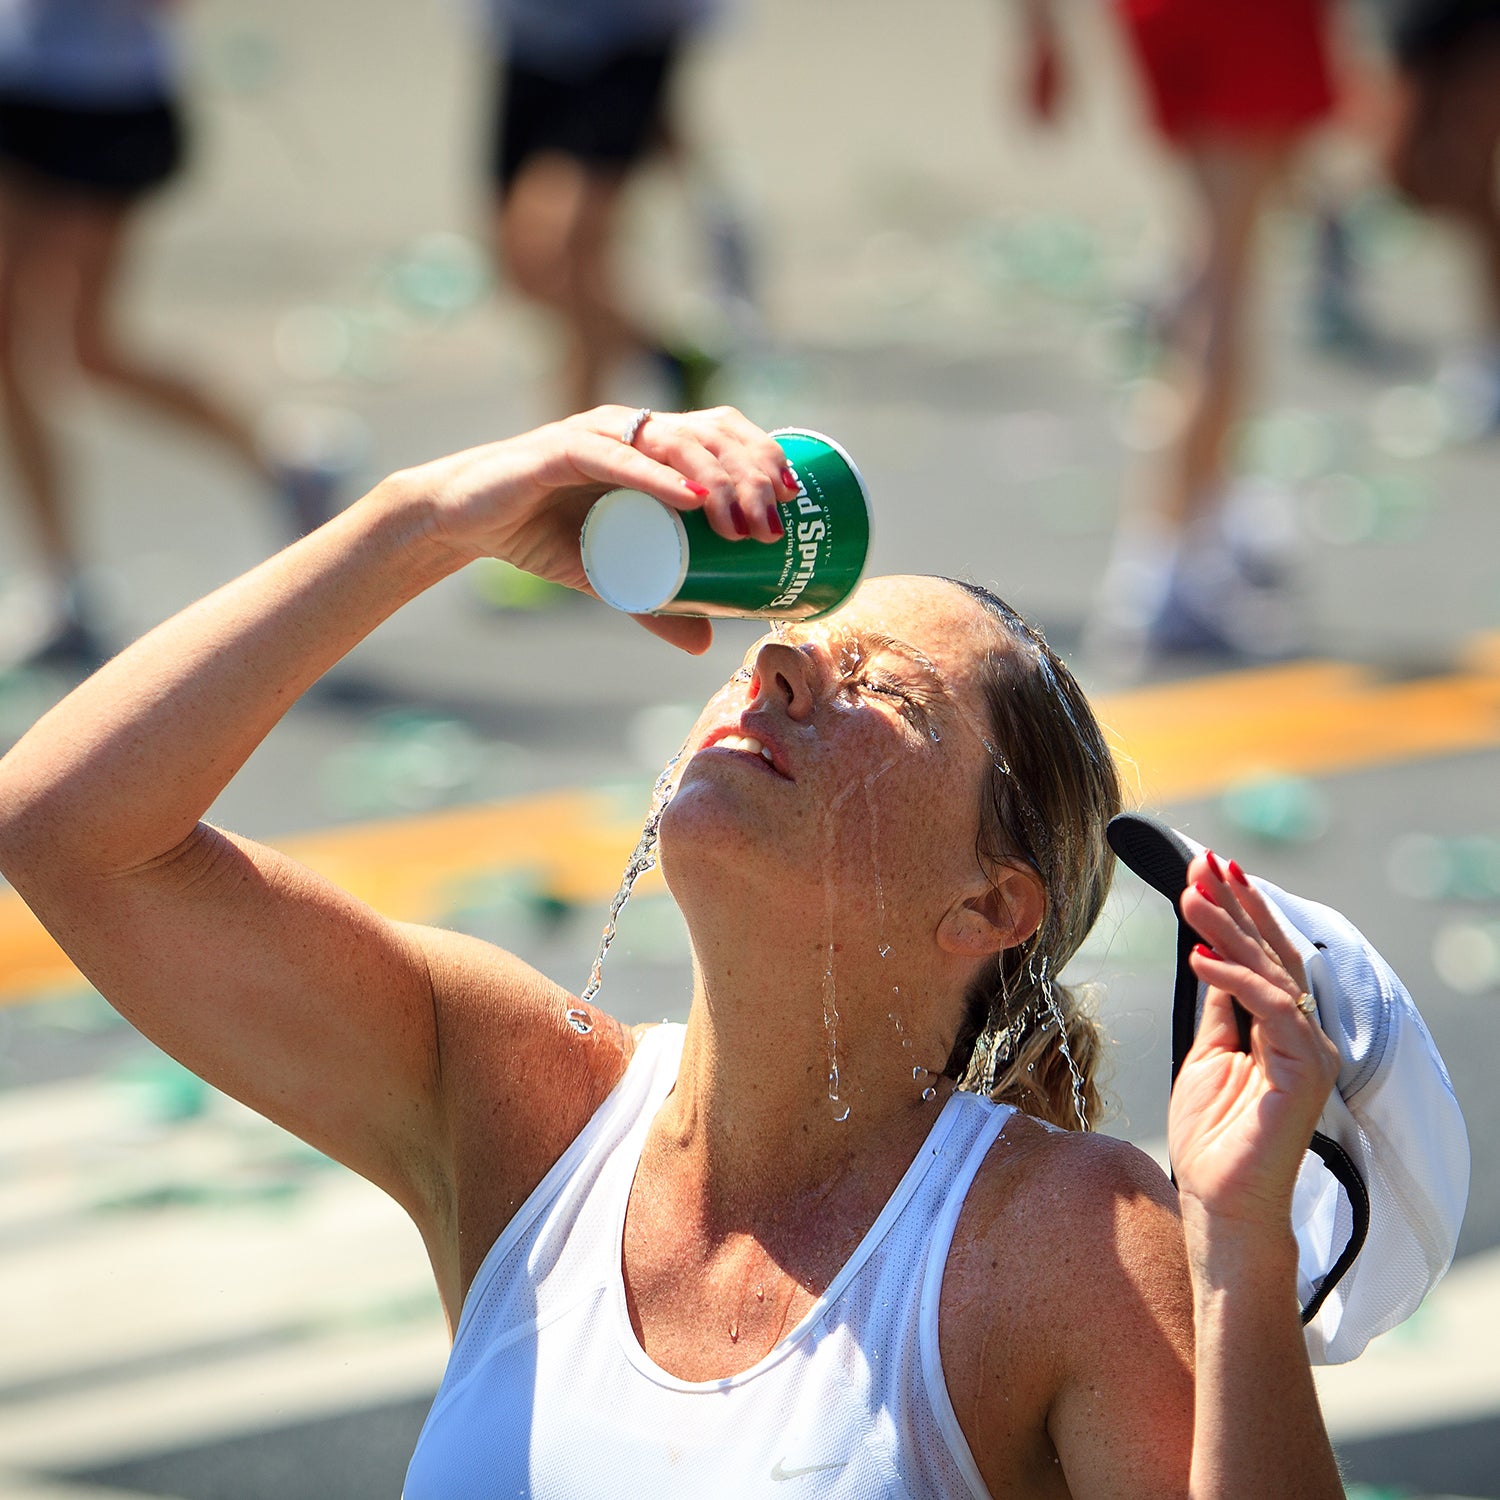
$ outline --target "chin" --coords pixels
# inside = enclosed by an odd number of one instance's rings
[[[816,840],[791,840],[767,814],[766,806],[750,792],[727,784],[722,778],[696,775],[690,769],[663,813],[659,833],[659,858],[662,875],[679,904],[701,882],[719,883],[728,880],[748,894],[760,882],[782,884],[806,862],[810,869],[818,864]]]
[[[737,789],[708,783],[706,778],[694,776],[690,770],[663,812],[659,830],[659,849],[664,874],[670,866],[679,870],[702,865],[719,865],[729,861],[760,863],[765,853],[763,838],[764,818]]]

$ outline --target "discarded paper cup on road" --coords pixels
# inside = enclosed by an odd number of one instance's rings
[[[583,563],[589,582],[604,603],[633,614],[641,613],[806,620],[828,614],[849,598],[863,574],[870,544],[871,516],[868,493],[857,468],[841,446],[817,432],[787,428],[772,432],[799,484],[796,498],[778,504],[786,535],[775,543],[726,539],[713,531],[702,511],[678,511],[640,492],[620,489],[604,495],[590,510],[581,535]]]

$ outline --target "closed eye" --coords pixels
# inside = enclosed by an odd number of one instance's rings
[[[920,729],[929,725],[929,707],[918,693],[896,679],[865,671],[849,678],[845,685],[846,690],[875,696],[889,700],[905,718]]]
[[[892,681],[867,675],[854,679],[850,685],[883,696],[889,697],[906,704],[915,704],[912,696]]]

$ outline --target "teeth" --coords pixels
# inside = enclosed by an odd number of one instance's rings
[[[728,735],[716,742],[716,747],[758,754],[769,763],[773,762],[772,754],[763,744],[753,737],[734,735]]]

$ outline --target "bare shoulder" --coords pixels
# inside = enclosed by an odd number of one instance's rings
[[[1073,1236],[1087,1232],[1091,1240],[1110,1227],[1149,1233],[1178,1222],[1177,1193],[1157,1162],[1129,1143],[1103,1134],[1055,1130],[1019,1113],[1011,1118],[977,1174],[968,1201],[974,1230],[996,1229],[1009,1213],[1045,1217],[1045,1233],[1057,1249]]]
[[[597,1007],[585,1006],[571,993],[510,952],[463,934],[427,927],[407,928],[426,962],[438,1042],[438,1082],[451,1176],[448,1222],[438,1228],[457,1285],[465,1290],[489,1245],[587,1123],[624,1074],[635,1051],[640,1028],[626,1028]],[[569,1023],[569,1011],[584,1011],[586,1031]]]
[[[1048,1322],[1059,1334],[1076,1324],[1094,1338],[1089,1301],[1121,1295],[1129,1288],[1152,1295],[1186,1286],[1186,1265],[1176,1193],[1160,1166],[1138,1148],[1106,1135],[1056,1131],[1019,1114],[1009,1121],[977,1174],[959,1222],[949,1266],[975,1267],[985,1256],[1008,1271],[1052,1315]]]
[[[1077,1391],[1130,1384],[1125,1375],[1138,1376],[1142,1396],[1176,1403],[1190,1387],[1192,1332],[1191,1298],[1175,1191],[1157,1164],[1133,1146],[1106,1136],[1054,1131],[1018,1114],[1009,1121],[970,1188],[947,1259],[940,1310],[940,1351],[953,1405],[993,1493],[1051,1494],[1058,1467],[1051,1434],[1058,1405]]]

